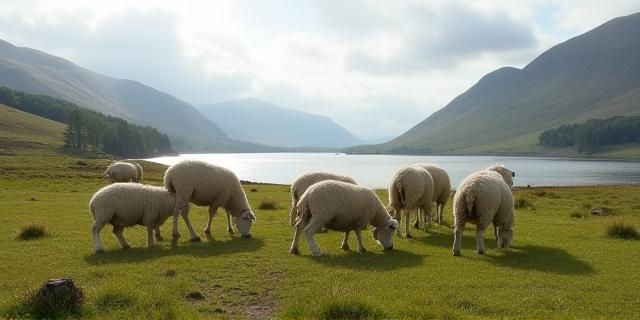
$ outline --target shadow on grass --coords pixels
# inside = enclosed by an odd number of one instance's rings
[[[350,251],[344,255],[324,255],[320,257],[306,256],[302,256],[320,264],[332,267],[342,267],[351,269],[370,270],[389,270],[407,267],[412,267],[421,264],[425,256],[412,253],[407,251],[394,249],[382,252],[370,251],[362,255],[356,251]]]
[[[84,259],[90,264],[95,265],[125,263],[133,263],[142,262],[168,256],[177,256],[184,255],[202,258],[244,252],[252,252],[258,250],[265,245],[263,240],[255,238],[237,238],[235,237],[229,240],[219,241],[214,239],[198,243],[182,243],[175,247],[168,248],[161,245],[150,249],[145,247],[133,248],[125,250],[119,249],[100,254],[93,254],[89,255]]]
[[[485,245],[489,253],[486,257],[487,261],[495,265],[525,270],[534,270],[542,272],[560,274],[587,274],[596,272],[591,265],[574,257],[564,250],[559,248],[547,247],[531,245],[517,246],[513,246],[507,249],[497,249],[495,241],[491,235],[491,238],[485,238]],[[453,244],[453,234],[441,233],[429,233],[423,238],[426,244],[448,248],[452,248]],[[476,244],[476,240],[474,236],[463,235],[462,242],[462,252],[463,256],[475,255]],[[517,236],[515,239],[517,243]]]

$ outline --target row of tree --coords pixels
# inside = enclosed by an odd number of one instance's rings
[[[173,153],[169,137],[152,127],[132,124],[118,117],[107,116],[101,113],[80,107],[70,102],[43,95],[34,95],[0,86],[0,103],[33,114],[55,121],[67,124],[65,135],[65,146],[83,150],[97,151],[120,156],[131,157],[147,157],[162,154]]]
[[[601,146],[636,142],[640,142],[640,117],[636,116],[626,117],[622,116],[605,119],[591,119],[581,124],[562,125],[556,128],[550,129],[541,133],[539,137],[539,143],[544,146],[559,147],[575,146],[579,153],[589,153],[595,151]]]

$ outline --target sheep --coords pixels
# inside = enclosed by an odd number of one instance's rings
[[[454,197],[453,210],[455,225],[455,231],[453,249],[454,256],[461,256],[461,238],[466,222],[476,224],[477,254],[485,254],[484,239],[485,230],[491,222],[494,227],[494,235],[497,241],[497,248],[504,248],[509,247],[513,236],[513,228],[515,220],[513,195],[510,189],[515,173],[503,166],[493,166],[484,170],[473,173],[465,178],[458,187]]]
[[[94,248],[95,253],[104,252],[99,233],[106,223],[113,225],[113,231],[123,249],[131,248],[123,235],[124,228],[136,225],[142,225],[147,227],[148,238],[147,243],[150,248],[154,245],[153,231],[157,240],[162,241],[159,226],[172,214],[176,200],[175,196],[163,188],[129,183],[115,183],[104,187],[94,194],[90,201],[89,206],[94,222],[92,227]]]
[[[290,225],[294,227],[297,216],[296,211],[296,206],[299,199],[310,186],[318,182],[326,180],[330,180],[341,181],[352,184],[357,185],[357,184],[351,177],[339,175],[327,172],[310,172],[302,175],[297,178],[291,185],[291,197],[292,201],[290,215]]]
[[[232,234],[230,215],[235,218],[236,226],[243,237],[251,238],[250,230],[252,223],[256,220],[255,215],[250,207],[245,193],[236,175],[228,169],[201,161],[191,160],[184,160],[173,165],[166,170],[164,177],[164,187],[176,195],[176,204],[173,214],[173,224],[172,235],[174,239],[179,238],[180,234],[178,228],[178,215],[182,216],[188,228],[192,242],[199,242],[200,238],[193,228],[188,218],[189,208],[189,202],[199,206],[209,206],[209,218],[204,233],[211,236],[211,223],[219,207],[226,208],[228,231]]]
[[[451,190],[451,185],[449,176],[445,170],[437,166],[429,164],[415,164],[415,166],[421,167],[427,170],[431,174],[433,181],[433,195],[432,200],[436,205],[437,225],[442,225],[442,219],[445,206],[448,202]],[[426,224],[425,213],[420,209],[418,209],[418,216],[415,223],[415,228],[419,227],[419,221],[421,217],[424,224]],[[430,222],[431,218],[432,217],[428,217]]]
[[[320,256],[321,252],[313,237],[315,233],[325,226],[329,229],[345,232],[342,244],[342,249],[349,250],[348,239],[350,232],[354,230],[358,243],[358,251],[362,253],[367,252],[362,241],[361,230],[371,224],[374,228],[373,233],[374,237],[386,251],[393,248],[392,238],[394,231],[398,229],[398,222],[390,216],[378,197],[373,191],[363,187],[340,181],[327,180],[311,185],[297,203],[298,218],[295,227],[290,252],[294,254],[299,254],[299,238],[303,231],[313,256]]]
[[[389,199],[389,207],[394,213],[395,219],[403,220],[404,234],[407,239],[412,237],[409,230],[409,219],[411,211],[415,209],[422,209],[425,214],[430,216],[434,184],[430,173],[424,168],[413,166],[405,166],[398,169],[394,174],[391,180],[388,191]]]
[[[118,182],[127,182],[131,181],[136,182],[142,182],[143,170],[140,164],[136,163],[120,162],[116,162],[109,165],[103,175],[109,177],[111,183]]]

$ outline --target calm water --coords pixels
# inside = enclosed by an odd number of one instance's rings
[[[184,154],[179,156],[154,158],[148,160],[169,165],[183,159],[195,159],[204,161],[231,169],[243,180],[284,184],[289,184],[302,173],[310,171],[327,171],[352,176],[359,184],[374,188],[386,188],[389,180],[395,169],[403,165],[418,163],[431,163],[436,164],[447,170],[452,180],[454,189],[464,177],[474,171],[485,168],[493,164],[502,164],[518,173],[513,183],[517,186],[566,186],[612,184],[640,184],[640,162],[587,160],[552,158],[512,157],[474,156],[409,156],[387,155],[351,155],[328,153],[261,153],[259,154]]]

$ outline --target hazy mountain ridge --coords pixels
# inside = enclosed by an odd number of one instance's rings
[[[328,117],[295,110],[281,107],[256,98],[248,98],[239,100],[227,101],[198,107],[199,111],[209,119],[219,125],[231,138],[244,141],[248,141],[261,144],[285,147],[308,147],[337,148],[360,144],[364,141],[356,137],[347,130]]]
[[[592,118],[602,118],[617,115],[640,115],[640,58],[640,38],[636,35],[640,27],[640,14],[634,14],[612,20],[584,34],[557,45],[543,53],[522,69],[506,67],[487,74],[468,90],[454,99],[446,106],[400,136],[384,144],[351,148],[352,152],[427,153],[491,153],[495,152],[512,153],[537,153],[542,151],[537,144],[537,134],[543,130],[567,123],[579,122]]]
[[[232,149],[241,149],[252,146],[232,141],[228,137],[219,127],[202,116],[193,106],[172,96],[132,80],[117,79],[98,74],[78,66],[64,59],[29,48],[16,47],[7,42],[0,40],[0,85],[31,93],[48,95],[73,102],[81,106],[110,115],[118,116],[136,123],[153,126],[169,135],[177,148],[183,151],[211,151],[216,150],[225,151],[235,144],[242,145]]]

